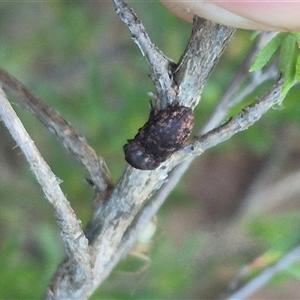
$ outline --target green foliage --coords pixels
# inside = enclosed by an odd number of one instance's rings
[[[299,73],[299,64],[300,54],[299,47],[298,43],[300,35],[299,33],[295,33],[281,32],[274,37],[260,50],[255,59],[249,71],[255,71],[263,68],[269,61],[276,51],[280,48],[279,63],[279,68],[278,66],[279,73],[283,74],[284,78],[284,84],[282,90],[282,101],[286,95],[289,91],[294,85],[296,80],[298,83],[300,78]]]
[[[266,46],[261,49],[255,58],[255,59],[250,69],[250,72],[255,71],[261,69],[268,63],[270,59],[281,44],[288,34],[289,33],[287,33],[282,32],[277,34],[274,38],[272,38]]]

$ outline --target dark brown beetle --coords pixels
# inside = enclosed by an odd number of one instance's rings
[[[140,128],[134,139],[128,141],[128,143],[123,147],[126,161],[135,168],[143,170],[154,170],[163,162],[168,159],[171,155],[182,147],[190,135],[193,127],[194,121],[193,112],[191,108],[178,105],[169,105],[166,109],[157,111],[152,107],[148,120],[142,128]]]

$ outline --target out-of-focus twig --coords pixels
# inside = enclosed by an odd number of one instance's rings
[[[247,203],[247,207],[244,207],[241,213],[243,212],[247,214],[247,216],[252,215],[258,216],[263,215],[273,208],[277,207],[281,204],[285,203],[294,196],[299,195],[300,191],[300,184],[299,186],[300,178],[300,173],[298,170],[287,175],[281,179],[277,181],[276,180],[273,184],[269,184],[262,189],[248,196],[250,198],[246,198]]]
[[[228,300],[234,300],[238,299],[240,300],[245,299],[249,296],[253,294],[268,283],[273,277],[275,275],[282,271],[295,262],[299,261],[300,257],[300,246],[297,246],[285,255],[274,264],[264,270],[257,276],[248,282],[243,286],[229,296],[223,299]]]
[[[66,120],[62,118],[58,112],[51,108],[37,97],[26,87],[18,80],[0,68],[0,83],[4,89],[12,93],[21,104],[41,121],[50,131],[54,133],[63,144],[87,170],[96,187],[97,192],[104,195],[112,188],[112,180],[108,169],[103,159],[97,155],[93,149],[89,146],[82,135],[78,134],[70,124]]]
[[[203,134],[217,126],[226,116],[231,108],[239,103],[245,98],[262,83],[271,78],[276,78],[277,74],[277,68],[275,64],[271,64],[265,69],[250,73],[249,70],[254,58],[260,49],[274,36],[274,32],[261,32],[252,45],[252,46],[243,60],[218,102],[208,119],[199,131],[199,135]]]
[[[74,265],[81,266],[77,271],[72,273],[75,282],[82,280],[82,277],[89,277],[91,274],[90,258],[88,248],[88,241],[83,232],[81,227],[81,223],[77,218],[74,212],[59,186],[59,180],[52,172],[50,168],[44,160],[16,114],[7,99],[2,89],[0,89],[0,117],[16,142],[24,154],[31,168],[43,190],[47,199],[54,209],[57,221],[60,227],[63,239],[66,245],[68,257],[73,261]]]
[[[299,136],[298,129],[290,124],[285,124],[277,133],[275,143],[273,144],[272,151],[258,174],[257,174],[248,188],[242,202],[236,215],[236,220],[250,216],[256,216],[267,213],[276,207],[292,198],[300,192],[299,179],[299,171],[294,171],[283,175],[282,172],[283,167],[287,162],[291,156],[293,141],[298,140]]]

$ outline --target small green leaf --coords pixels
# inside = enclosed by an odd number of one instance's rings
[[[295,51],[296,45],[296,40],[292,35],[288,35],[284,40],[282,43],[281,49],[280,49],[279,68],[279,72],[284,73],[290,68],[291,61],[293,60],[293,56]]]
[[[266,46],[261,49],[257,55],[253,63],[250,68],[250,72],[263,68],[267,63],[278,48],[281,44],[285,37],[286,37],[290,34],[282,31],[281,33],[279,33],[266,44]]]
[[[283,41],[280,53],[279,70],[284,76],[284,82],[282,90],[282,94],[286,95],[290,88],[294,85],[296,77],[296,69],[299,53],[297,45],[296,40],[292,35],[290,35]]]
[[[298,55],[296,66],[296,78],[299,83],[300,81],[300,55]]]

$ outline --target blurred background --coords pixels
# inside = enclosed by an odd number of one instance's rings
[[[214,299],[223,295],[239,274],[245,274],[237,281],[242,281],[258,273],[260,269],[271,263],[300,241],[300,174],[300,125],[299,86],[289,93],[282,110],[271,110],[255,125],[199,157],[170,196],[158,214],[156,235],[141,248],[136,247],[91,298],[94,299]],[[0,65],[30,88],[38,96],[55,109],[86,137],[91,146],[105,159],[115,181],[120,177],[125,166],[122,147],[128,138],[132,138],[147,119],[149,111],[149,92],[154,92],[145,60],[131,38],[128,30],[115,13],[110,1],[58,2],[1,2],[0,7]],[[57,266],[65,256],[53,213],[22,154],[1,122],[0,124],[0,298],[19,299],[40,298]],[[92,188],[84,182],[87,175],[81,167],[65,150],[52,134],[32,116],[21,108],[15,98],[10,98],[12,104],[38,148],[56,175],[63,181],[61,186],[79,218],[86,224],[90,216],[93,194]],[[169,57],[177,61],[185,47],[191,31],[191,25],[173,16],[156,1],[131,3],[143,22],[153,42]],[[204,124],[251,45],[251,32],[238,31],[207,84],[200,103],[195,112],[196,120],[195,131]],[[300,299],[299,285],[300,265],[293,265],[253,296],[252,299]],[[262,84],[245,99],[244,104],[256,99],[271,83]],[[242,106],[232,109],[231,115],[237,113]]]

